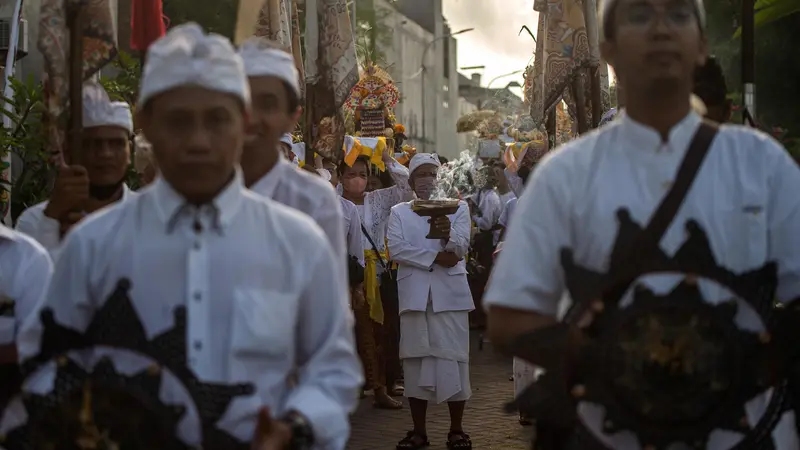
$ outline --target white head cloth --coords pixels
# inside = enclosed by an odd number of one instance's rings
[[[427,164],[435,165],[437,167],[441,167],[441,162],[436,154],[426,153],[418,153],[413,156],[409,164],[409,173],[411,174],[417,169],[421,166]]]
[[[290,146],[291,146],[295,143],[293,143],[293,138],[291,134],[292,133],[287,133],[281,136],[280,142],[281,142]]]
[[[601,0],[601,8],[599,16],[599,37],[601,41],[605,41],[609,34],[609,30],[605,28],[611,24],[607,19],[613,11],[619,0]],[[695,8],[695,12],[701,29],[705,29],[706,21],[706,13],[703,0],[692,0]]]
[[[250,102],[250,93],[249,86],[244,70],[243,62],[228,39],[218,34],[205,34],[199,25],[192,23],[186,23],[173,28],[163,37],[157,40],[149,47],[143,72],[138,103],[142,105],[157,95],[181,86],[192,85],[233,95],[249,106]]]
[[[88,82],[84,84],[82,97],[83,107],[83,127],[88,128],[104,126],[112,126],[121,128],[126,130],[129,134],[133,134],[133,124],[130,106],[126,102],[111,101],[106,91],[99,83],[93,82]]]
[[[299,73],[295,65],[294,57],[286,51],[274,47],[271,43],[263,38],[254,37],[245,41],[240,47],[239,53],[243,59],[246,73],[248,77],[259,77],[270,76],[275,77],[283,81],[294,90],[298,97],[301,95],[299,80]]]

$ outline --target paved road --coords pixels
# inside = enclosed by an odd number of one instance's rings
[[[486,344],[482,352],[477,349],[477,337],[474,335],[471,356],[471,380],[473,391],[473,398],[468,402],[464,420],[464,429],[470,434],[475,450],[530,450],[531,427],[522,427],[518,424],[516,416],[505,414],[502,410],[502,404],[513,398],[513,384],[509,379],[511,372],[511,361],[493,351],[491,344]],[[352,420],[352,433],[348,450],[393,450],[397,442],[412,428],[410,414],[407,403],[403,410],[395,411],[372,409],[370,396],[362,401]],[[432,450],[444,450],[449,421],[447,405],[429,405],[428,416],[428,432]]]

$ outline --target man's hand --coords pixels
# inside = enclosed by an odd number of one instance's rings
[[[429,221],[434,229],[446,240],[449,239],[451,227],[451,222],[447,216],[438,216],[436,217],[430,217]]]
[[[462,259],[454,253],[450,252],[439,252],[435,258],[434,263],[447,268],[451,268],[455,266]]]
[[[83,203],[87,201],[89,197],[89,180],[87,172],[85,168],[81,166],[68,166],[60,169],[56,178],[54,188],[47,206],[44,211],[45,216],[61,221],[69,213],[73,211],[82,209]]]
[[[269,409],[265,407],[259,411],[258,422],[251,448],[253,450],[284,450],[291,440],[291,430],[288,424],[276,419],[272,418]]]

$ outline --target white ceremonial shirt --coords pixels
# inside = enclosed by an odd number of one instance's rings
[[[363,233],[361,229],[361,222],[356,205],[343,197],[339,197],[343,213],[347,245],[347,251],[349,256],[353,256],[357,258],[361,267],[365,266],[363,240]]]
[[[0,223],[0,300],[10,300],[14,302],[14,316],[0,316],[0,345],[10,344],[15,341],[16,336],[22,325],[29,317],[44,294],[53,272],[53,264],[46,250],[32,238],[8,228]]]
[[[55,253],[59,247],[61,242],[60,224],[58,220],[48,217],[44,213],[49,201],[43,201],[24,210],[17,220],[15,229],[32,237],[48,250],[55,259]],[[130,190],[127,185],[123,185],[123,189],[121,201],[125,201],[137,193]]]
[[[349,308],[346,282],[335,269],[338,261],[321,229],[305,215],[249,191],[243,185],[240,172],[211,204],[198,208],[189,205],[161,177],[130,200],[116,204],[84,220],[66,237],[44,306],[53,309],[56,322],[83,331],[121,278],[131,280],[130,297],[149,338],[173,328],[175,307],[187,307],[187,365],[202,381],[222,383],[254,383],[255,395],[235,398],[217,425],[243,441],[253,438],[259,407],[267,405],[275,417],[296,409],[310,420],[319,449],[344,450],[349,434],[348,415],[354,410],[363,377],[354,342],[352,313]],[[41,334],[40,322],[29,321],[17,341],[22,360],[38,353]],[[179,424],[180,437],[190,445],[199,445],[200,433],[194,411]],[[53,383],[44,376],[26,385],[28,391],[47,392]],[[149,363],[135,362],[126,354],[112,358],[117,366],[145,368]],[[162,389],[162,399],[182,399],[182,389]],[[290,387],[286,378],[297,370],[297,385]],[[96,349],[93,362],[103,349]]]
[[[329,182],[297,168],[280,155],[278,161],[270,171],[250,187],[252,191],[297,210],[311,217],[323,230],[340,261],[346,261],[347,251],[345,244],[344,220],[340,204],[337,200],[335,191]]]
[[[472,197],[481,213],[480,217],[476,214],[472,216],[472,219],[480,230],[487,231],[492,229],[496,224],[502,212],[503,205],[500,200],[500,197],[494,189],[482,189]]]
[[[515,197],[507,201],[499,219],[497,223],[505,228],[509,226],[512,215],[517,203],[518,199]]]
[[[561,317],[569,305],[560,258],[561,248],[572,248],[577,265],[604,272],[618,231],[617,209],[626,207],[633,220],[644,226],[669,189],[701,119],[694,111],[669,132],[669,141],[663,143],[658,132],[625,116],[552,152],[539,164],[518,203],[517,219],[513,220],[506,236],[506,244],[495,265],[485,299],[488,308],[494,305]],[[721,126],[691,188],[674,220],[660,242],[667,255],[673,255],[686,239],[685,223],[692,218],[706,231],[717,262],[737,274],[758,268],[770,260],[778,263],[778,299],[789,302],[800,294],[800,169],[783,148],[768,136],[752,129],[738,126]],[[777,450],[797,450],[800,446],[795,429],[793,412],[787,412],[772,434]],[[682,275],[661,274],[647,276],[641,281],[658,294],[667,293],[682,279]],[[726,450],[733,447],[742,435],[716,429],[711,435],[707,450]],[[741,327],[753,330],[763,329],[763,325],[749,306],[740,300],[736,322]],[[599,435],[602,411],[595,405],[580,403],[579,410],[583,421]],[[605,444],[614,449],[631,450],[640,448],[633,435],[623,433],[603,437]],[[728,291],[702,279],[700,285],[706,300],[719,303],[731,297]],[[764,394],[747,403],[748,421],[753,425],[765,410],[766,401]],[[630,303],[630,294],[625,294],[622,305]]]
[[[517,197],[521,195],[525,187],[525,183],[521,177],[514,171],[509,170],[511,169],[505,168],[504,172],[506,179],[509,184],[509,186]]]
[[[450,239],[444,244],[441,239],[426,239],[430,229],[429,217],[422,217],[412,211],[411,202],[401,203],[392,208],[388,226],[388,245],[392,260],[398,263],[397,279],[399,307],[400,314],[406,311],[426,311],[429,298],[434,312],[451,311],[470,311],[475,308],[467,279],[466,263],[463,258],[469,250],[471,226],[468,207],[465,201],[460,201],[457,213],[448,216],[451,222]],[[462,258],[453,268],[447,268],[433,263],[437,255],[441,251],[450,251]]]

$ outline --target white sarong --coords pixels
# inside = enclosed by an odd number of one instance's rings
[[[471,396],[471,389],[469,377],[469,322],[467,311],[448,311],[435,313],[429,300],[426,312],[414,311],[407,311],[400,314],[400,357],[403,362],[405,396],[440,403],[447,401],[467,401]]]

